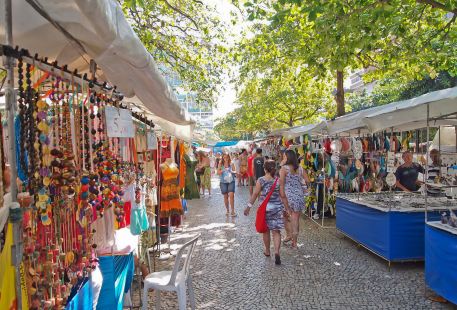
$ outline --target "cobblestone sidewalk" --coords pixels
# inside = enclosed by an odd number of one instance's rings
[[[344,237],[334,229],[322,229],[307,219],[302,220],[299,241],[300,245],[298,251],[284,246],[281,250],[282,266],[276,266],[273,258],[266,258],[262,253],[262,242],[254,227],[255,208],[249,217],[245,217],[242,213],[248,198],[248,189],[238,187],[235,200],[238,218],[226,217],[222,196],[214,183],[213,196],[189,201],[189,212],[186,216],[184,228],[173,235],[171,244],[176,247],[200,232],[202,237],[192,260],[192,271],[197,305],[197,309],[394,309],[455,309],[454,305],[433,303],[424,296],[431,293],[425,289],[423,263],[394,264],[389,272],[387,263]],[[177,296],[171,293],[162,293],[162,309],[177,309]],[[166,261],[158,261],[158,270],[169,269],[174,259]],[[154,309],[154,293],[150,292],[150,309]]]

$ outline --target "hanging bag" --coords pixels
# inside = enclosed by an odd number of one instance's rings
[[[272,194],[276,187],[276,186],[278,179],[277,177],[274,182],[272,187],[266,197],[258,208],[256,216],[256,221],[255,225],[256,227],[256,231],[259,233],[264,233],[268,231],[268,226],[266,220],[266,208]]]

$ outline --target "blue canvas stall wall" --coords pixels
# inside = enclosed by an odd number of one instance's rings
[[[425,277],[426,283],[432,290],[452,303],[457,304],[457,235],[451,233],[437,228],[426,225],[425,232]]]
[[[132,282],[134,267],[133,254],[121,256],[105,256],[99,257],[99,265],[103,278],[103,282],[97,306],[97,310],[104,310],[108,309],[113,310],[122,310],[123,304],[124,293],[129,290]]]
[[[365,246],[382,257],[389,259],[389,252],[390,240],[388,232],[389,230],[388,212],[384,212],[351,202],[345,199],[337,198],[336,203],[336,227],[351,238]]]
[[[385,259],[391,261],[414,260],[423,260],[425,255],[424,248],[424,240],[425,218],[424,212],[402,212],[394,211],[386,212],[372,208],[343,199],[337,197],[336,206],[336,227],[341,231],[353,239]],[[428,214],[430,220],[439,219],[439,212],[432,212]]]
[[[84,278],[84,283],[81,287],[77,292],[71,292],[73,293],[65,308],[67,310],[73,310],[92,309],[93,305],[93,297],[91,283],[87,277],[85,280]]]

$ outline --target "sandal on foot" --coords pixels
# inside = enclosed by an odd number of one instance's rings
[[[281,255],[275,254],[275,264],[277,265],[281,265],[281,261],[280,256]]]
[[[231,215],[232,217],[236,217],[238,215],[236,213],[232,213]]]
[[[290,236],[289,238],[285,238],[283,241],[283,243],[287,243],[293,240],[292,239]]]
[[[269,257],[270,257],[270,254],[268,254],[265,252],[263,252],[264,256]]]

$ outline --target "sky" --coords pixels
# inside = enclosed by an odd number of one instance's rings
[[[237,107],[235,103],[236,99],[236,92],[233,84],[230,83],[230,78],[226,77],[224,84],[224,88],[219,95],[217,102],[217,106],[213,109],[214,115],[214,120],[215,120],[224,116],[228,113],[232,111]],[[231,25],[231,20],[230,11],[237,11],[230,2],[230,0],[211,0],[210,2],[213,3],[215,1],[216,9],[221,17],[222,20]],[[240,15],[239,17],[240,22],[235,25],[233,29],[233,34],[240,34],[246,26]],[[240,38],[235,35],[234,40]]]

